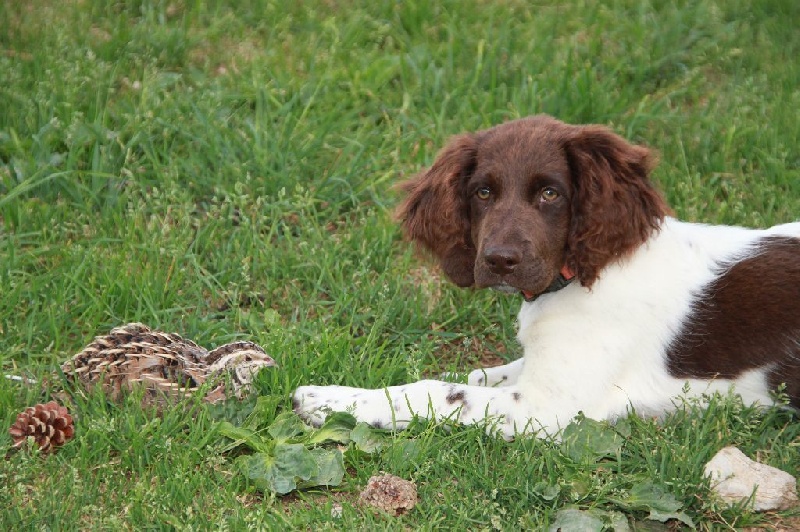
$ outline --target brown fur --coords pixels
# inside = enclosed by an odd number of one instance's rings
[[[792,405],[800,410],[800,281],[800,240],[786,237],[769,237],[760,242],[758,254],[734,263],[720,266],[723,272],[702,294],[698,294],[692,312],[688,315],[683,328],[667,350],[667,366],[671,375],[682,378],[736,378],[745,371],[766,366],[772,368],[767,376],[772,389],[784,382]]]
[[[445,273],[459,286],[498,286],[540,294],[566,264],[584,287],[591,287],[607,264],[625,258],[655,231],[669,210],[648,179],[654,160],[649,149],[631,144],[602,126],[573,126],[542,115],[509,122],[477,133],[457,136],[441,151],[430,168],[400,186],[408,195],[396,212],[408,237],[432,253],[439,261]],[[542,200],[545,188],[555,189],[559,196],[553,201]],[[492,190],[490,200],[475,199],[480,187]]]

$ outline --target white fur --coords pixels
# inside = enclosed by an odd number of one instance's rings
[[[580,412],[591,418],[612,420],[632,408],[642,415],[660,415],[672,408],[675,400],[688,387],[689,397],[732,389],[748,403],[771,404],[765,368],[749,371],[732,380],[677,379],[668,374],[665,351],[690,313],[693,298],[719,274],[719,265],[757,254],[756,240],[768,235],[800,236],[800,222],[763,230],[693,224],[667,219],[659,230],[627,260],[606,267],[590,291],[576,283],[521,305],[518,338],[523,348],[523,358],[502,367],[472,371],[466,385],[431,380],[374,390],[332,386],[302,386],[293,394],[297,411],[311,422],[320,423],[329,411],[350,410],[358,419],[384,427],[403,428],[413,416],[451,418],[462,423],[494,421],[492,426],[508,439],[521,432],[555,434]]]

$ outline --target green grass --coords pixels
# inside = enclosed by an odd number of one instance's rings
[[[264,0],[68,2],[0,2],[0,362],[3,372],[45,378],[96,335],[128,321],[140,321],[190,337],[208,348],[241,337],[259,342],[278,360],[281,369],[261,375],[258,391],[272,398],[276,414],[289,406],[289,393],[300,383],[382,386],[476,365],[484,358],[513,358],[514,297],[454,289],[402,242],[390,212],[398,198],[391,185],[429,163],[449,135],[544,111],[570,122],[606,123],[628,138],[658,148],[662,161],[654,176],[680,217],[690,220],[760,226],[795,220],[800,209],[800,33],[800,3],[780,0],[506,2],[348,1],[283,2]],[[758,412],[724,400],[704,414],[690,408],[661,424],[631,418],[619,452],[600,461],[577,461],[556,444],[538,440],[496,441],[474,427],[447,428],[423,423],[393,438],[395,444],[376,456],[347,455],[345,484],[279,498],[258,492],[239,475],[214,428],[215,412],[194,403],[166,410],[160,418],[141,410],[135,397],[117,406],[96,395],[75,402],[77,437],[53,457],[13,452],[0,465],[0,529],[284,528],[387,529],[545,529],[567,507],[621,512],[638,527],[655,526],[644,511],[619,502],[645,479],[670,491],[702,530],[768,525],[798,526],[797,512],[761,515],[714,505],[701,478],[703,462],[728,443],[794,474],[800,470],[800,424],[782,411]],[[380,470],[413,479],[421,490],[419,507],[399,519],[373,513],[353,504],[369,476]],[[20,409],[48,398],[59,382],[51,376],[45,388],[0,379],[0,428],[8,427]],[[0,431],[0,453],[12,444],[5,428]],[[343,504],[342,518],[331,517],[332,504]]]

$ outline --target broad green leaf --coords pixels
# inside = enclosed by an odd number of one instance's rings
[[[338,449],[313,448],[310,452],[316,461],[317,467],[317,474],[306,481],[299,483],[300,488],[319,486],[336,486],[341,484],[345,471],[342,452]]]
[[[275,448],[275,456],[276,466],[286,471],[290,471],[296,476],[303,480],[307,480],[317,473],[317,466],[313,454],[303,444],[278,444]]]
[[[609,511],[605,512],[610,526],[614,532],[630,532],[631,528],[627,517],[623,513],[615,511]]]
[[[560,492],[560,486],[556,485],[549,484],[543,481],[538,481],[533,487],[533,492],[546,501],[551,501],[555,499]]]
[[[606,423],[596,421],[585,417],[581,417],[564,428],[562,435],[562,442],[561,447],[563,452],[576,462],[594,462],[603,458],[614,457],[620,451],[624,441],[621,435]]]
[[[306,441],[310,445],[318,444],[326,442],[331,442],[344,444],[349,443],[351,437],[351,433],[356,424],[355,418],[350,414],[343,412],[335,412],[328,416],[328,417],[323,425],[316,431],[311,434]]]
[[[207,406],[209,415],[213,421],[228,421],[237,426],[243,425],[244,420],[250,415],[256,404],[257,398],[254,394],[250,394],[242,399],[232,398],[213,404]]]
[[[276,491],[279,493],[287,493],[294,488],[292,484],[295,481],[293,477],[283,479],[278,482],[279,491],[275,488],[274,475],[272,471],[274,468],[274,457],[265,453],[256,453],[251,455],[241,456],[234,461],[244,476],[252,482],[259,489],[263,491]]]
[[[674,495],[662,487],[650,482],[643,482],[633,486],[629,493],[627,498],[617,502],[622,508],[630,510],[644,510],[649,511],[649,519],[663,522],[674,519],[694,528],[693,520],[685,513],[681,511],[683,505]]]
[[[663,512],[652,508],[648,516],[649,519],[664,523],[665,522],[673,519],[681,522],[692,528],[695,528],[694,522],[689,515],[684,512]]]
[[[549,528],[549,532],[601,532],[604,528],[604,524],[603,520],[586,511],[572,508],[568,508],[559,510],[554,521]]]
[[[632,431],[632,427],[629,418],[625,417],[616,421],[613,425],[613,429],[624,438],[630,438]]]
[[[669,512],[677,511],[681,509],[682,505],[677,498],[662,487],[650,482],[642,482],[633,486],[629,492],[627,501],[631,508],[639,508],[656,509]]]
[[[294,412],[289,411],[281,414],[275,419],[268,429],[268,432],[277,442],[282,443],[292,439],[298,437],[311,430],[309,426],[304,423]]]
[[[384,445],[384,437],[374,429],[364,422],[359,422],[351,432],[350,436],[357,449],[366,453],[371,454],[381,449]]]
[[[250,456],[240,457],[237,461],[243,473],[260,489],[274,492],[281,495],[288,493],[296,489],[298,481],[306,481],[318,473],[317,462],[311,452],[301,444],[277,444],[274,450],[274,456],[266,453],[256,453]]]
[[[630,532],[630,526],[625,515],[619,512],[596,509],[581,510],[574,508],[566,508],[557,512],[555,520],[548,530],[551,532],[574,532],[595,531],[612,530],[615,532]]]
[[[271,440],[266,440],[261,436],[255,432],[246,428],[233,426],[230,422],[224,421],[217,424],[217,431],[222,435],[235,441],[226,447],[226,451],[232,449],[242,444],[247,445],[250,449],[260,452],[270,452],[274,444]]]

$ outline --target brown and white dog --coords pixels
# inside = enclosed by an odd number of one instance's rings
[[[329,411],[350,411],[359,419],[383,428],[403,428],[413,416],[455,419],[463,423],[491,422],[507,439],[521,432],[555,434],[579,412],[596,419],[614,419],[632,408],[641,415],[659,415],[673,408],[676,396],[735,391],[748,403],[772,404],[772,391],[783,385],[793,407],[800,408],[800,222],[763,230],[684,223],[668,216],[668,208],[647,177],[654,161],[648,148],[631,144],[602,126],[571,126],[544,115],[509,122],[483,131],[457,136],[441,151],[431,168],[402,185],[408,196],[398,210],[406,234],[436,256],[447,276],[459,286],[489,287],[521,294],[524,299],[518,318],[523,357],[505,366],[472,371],[466,385],[430,380],[373,390],[336,386],[302,386],[293,395],[295,410],[312,423],[321,423]]]

